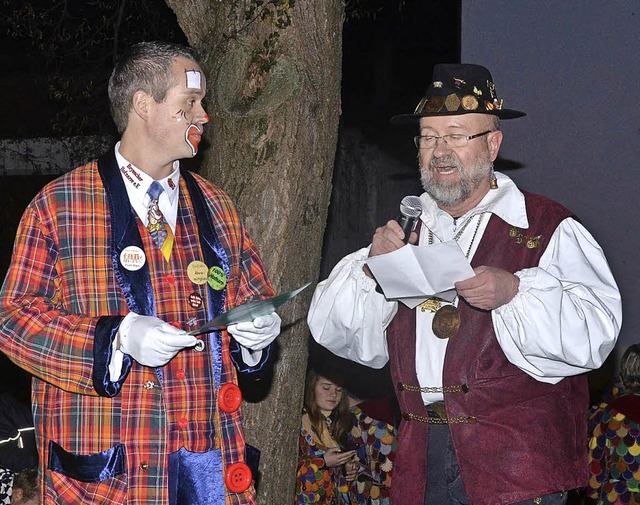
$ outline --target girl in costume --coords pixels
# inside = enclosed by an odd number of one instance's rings
[[[347,398],[342,389],[342,381],[319,374],[312,370],[307,375],[304,404],[299,443],[299,456],[295,497],[295,504],[349,505],[349,482],[355,478],[358,467],[355,450],[345,450],[347,434],[351,427],[351,416]]]
[[[608,403],[602,403],[590,417],[589,462],[590,478],[586,494],[599,505],[614,504],[619,505],[640,504],[640,344],[633,344],[625,352],[621,361],[620,374],[622,381],[622,390]]]

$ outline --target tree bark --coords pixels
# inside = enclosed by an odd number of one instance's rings
[[[200,54],[207,80],[208,112],[212,121],[204,129],[209,148],[199,155],[203,174],[228,192],[236,202],[246,225],[257,244],[277,292],[296,288],[305,283],[317,281],[337,142],[340,105],[343,5],[341,0],[298,0],[291,10],[274,13],[274,4],[288,5],[286,0],[264,2],[273,15],[262,18],[258,6],[252,22],[245,14],[256,0],[166,0],[191,44]],[[261,450],[258,502],[265,505],[290,503],[293,499],[301,407],[308,352],[307,310],[312,291],[312,287],[282,307],[283,331],[278,338],[280,356],[271,381],[260,388],[245,388],[244,419],[247,442]]]

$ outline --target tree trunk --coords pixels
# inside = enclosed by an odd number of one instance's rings
[[[191,45],[199,52],[207,79],[208,112],[212,119],[205,132],[210,145],[200,162],[201,173],[228,192],[237,203],[245,224],[258,245],[277,292],[293,289],[309,281],[317,282],[336,149],[340,104],[343,4],[341,0],[299,0],[288,10],[294,0],[272,0],[250,12],[257,0],[165,0],[174,12]],[[258,502],[265,505],[290,503],[293,499],[301,407],[308,352],[307,310],[313,286],[278,310],[283,318],[283,331],[279,338],[280,356],[270,384],[263,384],[260,391],[245,388],[244,418],[247,441],[261,450]]]

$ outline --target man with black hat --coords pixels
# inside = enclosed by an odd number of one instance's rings
[[[487,68],[469,64],[436,64],[431,85],[413,113],[393,117],[393,123],[416,123],[420,128],[415,140],[424,192],[420,198],[422,209],[417,228],[407,240],[420,246],[455,240],[472,265],[475,276],[455,283],[457,295],[453,303],[431,296],[413,310],[383,296],[366,264],[368,257],[389,253],[405,245],[405,232],[395,220],[376,230],[371,245],[345,257],[316,289],[307,319],[314,339],[335,353],[375,368],[389,362],[402,414],[392,488],[392,503],[407,505],[471,504],[476,505],[561,504],[567,501],[567,491],[587,483],[586,420],[588,389],[585,372],[599,368],[615,344],[622,323],[620,294],[601,247],[569,211],[549,198],[519,190],[510,178],[492,170],[503,138],[498,121],[526,115],[520,111],[505,109]]]

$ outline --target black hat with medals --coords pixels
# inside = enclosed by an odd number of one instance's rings
[[[423,97],[412,114],[403,114],[392,117],[391,123],[398,124],[416,123],[420,117],[456,115],[472,113],[477,113],[494,115],[501,119],[511,119],[526,116],[524,112],[504,108],[502,99],[498,98],[492,76],[486,67],[474,64],[436,64],[433,70],[432,81]]]

